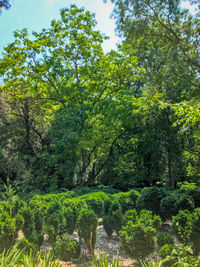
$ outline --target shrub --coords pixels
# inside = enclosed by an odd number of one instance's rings
[[[158,234],[157,237],[157,243],[159,247],[160,248],[165,245],[168,244],[174,245],[174,240],[173,236],[168,233],[164,232],[162,232]]]
[[[192,214],[187,210],[180,210],[177,216],[173,216],[172,219],[172,226],[175,232],[175,233],[181,242],[186,243],[189,241],[190,233],[191,235],[192,221]]]
[[[55,243],[53,247],[53,253],[55,257],[61,259],[59,260],[67,261],[71,261],[71,259],[78,259],[80,256],[80,244],[75,240],[69,239],[69,237],[65,237],[62,241],[62,239],[58,239]]]
[[[151,187],[149,188],[144,188],[141,192],[141,193],[136,202],[136,207],[139,211],[143,209],[151,210],[153,213],[158,214],[160,213],[160,202],[164,194],[162,190],[160,188],[156,187]]]
[[[43,234],[44,236],[43,229],[43,219],[44,215],[42,211],[38,209],[32,209],[31,207],[27,206],[26,207],[25,206],[21,212],[21,213],[24,219],[24,223],[22,229],[23,232],[26,239],[30,242],[34,244],[39,248],[42,244],[44,240]]]
[[[122,243],[122,247],[126,252],[128,255],[139,260],[139,259],[143,259],[148,256],[148,255],[154,251],[156,244],[156,239],[155,237],[156,229],[151,227],[146,227],[145,225],[141,224],[134,224],[133,222],[129,221],[122,229],[119,233],[120,233],[120,238]]]
[[[0,221],[0,249],[2,252],[5,248],[7,250],[13,247],[14,245],[18,236],[18,232],[21,228],[24,222],[23,217],[18,213],[18,209],[16,209],[16,205],[14,203],[12,204],[8,202],[4,201],[5,202],[0,202],[0,214],[1,212]]]
[[[178,191],[177,191],[169,193],[166,197],[165,197],[162,199],[160,204],[161,214],[164,219],[171,219],[171,217],[177,214],[179,210],[183,210],[186,209],[190,211],[193,211],[194,209],[194,205],[193,201],[191,197]]]
[[[143,259],[149,255],[150,253],[154,251],[156,243],[156,236],[155,238],[156,231],[161,225],[161,220],[159,216],[153,215],[152,211],[142,210],[138,216],[135,210],[130,210],[125,213],[125,225],[119,233],[122,244],[123,249],[132,257],[138,259]]]
[[[78,218],[78,233],[79,237],[84,239],[88,248],[92,256],[94,254],[93,251],[95,246],[96,240],[96,231],[98,222],[98,218],[94,212],[92,210],[88,209],[82,209]]]
[[[103,226],[108,236],[111,237],[113,232],[114,231],[119,232],[119,230],[121,230],[123,223],[123,215],[121,207],[118,201],[117,200],[111,201],[113,200],[106,200],[104,204],[104,210],[103,221],[102,219]]]
[[[114,199],[116,199],[118,201],[122,208],[122,212],[124,213],[126,211],[130,209],[135,209],[136,207],[136,202],[140,194],[138,194],[140,193],[134,190],[132,190],[130,191],[125,193],[123,192],[118,193],[113,195]]]
[[[161,215],[163,219],[171,219],[172,217],[173,216],[177,214],[178,212],[178,208],[176,204],[177,200],[177,196],[176,195],[171,193],[172,194],[170,194],[163,198],[162,199],[160,203],[160,205]]]
[[[125,225],[128,221],[131,221],[135,224],[138,218],[137,213],[138,212],[134,209],[131,209],[127,211],[126,212],[124,216],[124,221]]]
[[[95,192],[97,193],[92,193],[81,196],[80,198],[85,201],[90,208],[95,212],[98,217],[101,217],[103,213],[103,206],[106,199],[107,201],[108,197],[105,193],[101,192]]]
[[[142,224],[147,227],[152,227],[156,229],[157,231],[161,226],[162,222],[160,216],[156,215],[153,215],[152,211],[148,210],[142,210],[139,215],[137,221],[140,224]]]

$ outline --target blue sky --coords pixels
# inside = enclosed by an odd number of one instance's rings
[[[114,6],[108,1],[108,3],[103,3],[103,0],[54,0],[10,0],[12,7],[8,11],[3,9],[0,18],[0,53],[2,52],[4,47],[9,43],[13,41],[13,31],[22,29],[27,27],[30,34],[33,30],[35,31],[39,31],[43,28],[46,28],[50,26],[50,21],[53,19],[60,19],[59,10],[65,7],[69,7],[72,3],[77,5],[79,7],[84,7],[88,10],[96,14],[97,25],[97,29],[109,36],[111,40],[106,40],[103,45],[104,50],[108,51],[116,48],[116,43],[119,42],[119,38],[115,34],[114,30],[115,26],[114,20],[110,19],[110,15]]]
[[[35,31],[39,31],[43,28],[46,28],[50,26],[50,20],[59,18],[59,10],[64,7],[69,7],[72,3],[77,5],[79,7],[84,7],[89,10],[95,13],[97,22],[98,22],[97,29],[109,36],[111,40],[106,40],[103,45],[104,50],[108,51],[116,48],[116,43],[121,40],[116,36],[114,31],[115,27],[114,20],[110,20],[110,15],[112,11],[113,7],[109,0],[107,4],[103,3],[103,0],[54,0],[11,0],[12,7],[7,12],[4,8],[0,17],[0,55],[5,46],[9,43],[13,41],[13,31],[18,30],[25,28],[28,28],[29,32]],[[188,7],[188,1],[184,1],[183,7]]]

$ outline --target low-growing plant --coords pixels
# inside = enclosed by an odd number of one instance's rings
[[[86,244],[88,249],[92,256],[94,256],[94,249],[96,241],[96,233],[98,221],[98,217],[96,215],[92,210],[88,209],[82,209],[78,218],[78,232],[79,238],[83,238]]]
[[[53,251],[52,251],[55,257],[60,259],[61,260],[66,261],[70,261],[73,259],[78,259],[80,256],[81,249],[80,248],[80,244],[75,240],[70,239],[70,238],[66,236],[62,239],[57,239],[53,247]]]
[[[180,241],[185,244],[188,242],[190,237],[192,225],[192,221],[193,217],[191,213],[187,210],[180,210],[178,214],[177,215],[172,217],[172,226],[174,230],[175,233]]]
[[[134,222],[128,221],[128,223],[124,226],[120,232],[120,240],[121,238],[122,247],[128,255],[138,260],[143,259],[153,252],[156,246],[156,239],[155,235],[156,233],[156,229],[152,227],[147,227],[141,223],[135,224],[132,223]]]
[[[104,203],[108,198],[108,197],[105,193],[101,192],[94,192],[96,193],[92,193],[81,196],[80,198],[85,201],[90,208],[95,212],[98,217],[101,217],[103,213],[103,209]]]
[[[21,213],[24,219],[24,223],[22,229],[24,235],[26,239],[30,242],[34,244],[39,248],[42,244],[44,240],[43,225],[43,221],[44,215],[41,210],[37,209],[32,209],[31,207],[27,206],[26,207],[25,206],[21,212]]]
[[[159,247],[160,248],[165,245],[168,244],[174,245],[174,240],[173,236],[168,233],[164,232],[162,232],[158,234],[157,237],[157,243]]]
[[[16,243],[16,248],[21,251],[23,250],[23,253],[28,254],[36,252],[36,246],[32,243],[31,243],[24,237]]]
[[[134,190],[130,190],[129,192],[121,192],[113,195],[113,198],[117,200],[121,206],[122,207],[122,211],[123,213],[128,210],[131,209],[135,209],[136,207],[136,202],[139,196],[140,196],[139,192]]]
[[[15,243],[18,236],[18,233],[21,228],[22,227],[24,222],[23,217],[19,214],[18,214],[16,208],[15,210],[15,205],[11,204],[8,202],[0,202],[0,210],[1,214],[0,219],[0,251],[2,251],[5,249],[7,250],[13,247]]]
[[[171,219],[173,215],[174,216],[177,215],[178,211],[181,210],[186,210],[193,211],[195,206],[194,205],[193,199],[188,195],[179,191],[172,191],[165,197],[161,200],[160,204],[161,214],[164,219]]]
[[[110,260],[108,260],[108,257],[106,253],[100,254],[100,252],[98,258],[97,256],[93,258],[93,262],[95,266],[96,267],[123,267],[122,263],[120,263],[120,261],[118,257],[117,255],[117,257]]]

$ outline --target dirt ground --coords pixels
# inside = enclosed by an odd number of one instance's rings
[[[105,251],[108,256],[108,258],[115,258],[117,255],[124,267],[130,266],[134,266],[132,264],[133,260],[130,258],[121,250],[120,245],[120,241],[119,237],[115,234],[114,233],[112,238],[108,238],[106,233],[102,226],[98,226],[97,233],[97,240],[95,250],[95,255],[98,256],[100,252],[102,255]],[[94,266],[92,263],[92,261],[85,244],[83,240],[81,246],[81,257],[80,262],[75,263],[74,262],[72,266],[79,267],[85,266],[90,267]],[[48,244],[48,242],[44,242],[43,247],[42,245],[41,250],[50,250],[51,248]],[[70,236],[72,238],[78,241],[78,234],[75,232],[74,234]],[[64,267],[69,267],[70,263],[65,262],[61,262],[61,266]]]

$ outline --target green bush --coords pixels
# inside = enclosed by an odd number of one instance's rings
[[[179,210],[186,210],[193,211],[194,209],[194,204],[193,200],[190,196],[177,190],[177,191],[174,192],[170,192],[167,196],[162,199],[160,203],[161,215],[163,219],[171,219],[172,217],[173,216],[177,214]]]
[[[98,222],[98,218],[94,212],[92,210],[88,209],[82,209],[78,218],[78,232],[79,238],[83,238],[86,243],[87,246],[89,251],[90,251],[91,255],[93,255],[93,251],[95,246],[96,240],[96,231]]]
[[[156,214],[160,214],[160,202],[162,198],[165,194],[163,190],[161,188],[155,187],[151,187],[149,188],[144,188],[141,192],[141,193],[136,202],[136,207],[138,211],[142,210],[143,209],[150,210],[154,213]]]
[[[168,233],[164,232],[162,232],[158,234],[157,237],[157,243],[159,247],[160,248],[165,245],[168,244],[174,245],[174,240],[173,236]]]
[[[190,237],[192,225],[193,216],[192,215],[188,210],[180,210],[177,215],[172,217],[172,226],[174,230],[175,233],[181,242],[186,244],[187,243],[188,243]]]
[[[129,190],[131,191],[124,193],[126,192],[121,192],[113,195],[114,199],[116,199],[120,204],[122,208],[122,212],[124,213],[126,211],[130,209],[135,209],[136,207],[136,202],[139,196],[140,196],[139,192],[134,190]]]
[[[153,252],[155,248],[156,242],[156,232],[160,227],[162,222],[160,217],[156,215],[153,215],[152,211],[142,210],[139,215],[136,214],[136,210],[130,210],[125,213],[125,225],[119,233],[122,244],[122,248],[132,257],[138,260],[143,259]]]
[[[66,261],[70,261],[73,259],[78,259],[80,256],[81,249],[80,248],[80,244],[75,240],[69,239],[69,237],[65,237],[64,239],[59,239],[55,242],[53,247],[53,251],[52,251],[55,257],[61,260]]]
[[[42,211],[38,209],[34,209],[29,206],[25,206],[21,212],[21,213],[24,219],[24,223],[22,229],[23,232],[25,237],[29,242],[34,244],[39,248],[42,244],[44,240],[43,225],[43,221],[44,215]]]
[[[198,186],[194,183],[185,182],[181,184],[180,188],[180,192],[182,192],[188,195],[193,199],[195,205],[195,209],[196,208],[200,207],[200,190],[199,186]]]
[[[153,252],[156,246],[156,239],[155,235],[156,233],[156,229],[151,227],[146,227],[145,225],[141,224],[135,224],[131,221],[127,221],[129,222],[124,226],[120,232],[119,232],[122,245],[122,248],[125,250],[128,255],[139,260],[139,259],[143,259]]]
[[[137,212],[136,209],[131,209],[127,211],[126,212],[124,215],[124,221],[125,225],[128,221],[131,221],[135,224],[138,218]]]
[[[89,207],[95,212],[98,217],[101,217],[103,213],[103,209],[104,203],[108,198],[108,197],[105,193],[101,192],[95,192],[97,193],[92,193],[81,196],[80,199],[84,200]]]
[[[139,215],[137,219],[137,223],[142,224],[147,227],[152,227],[156,229],[157,230],[161,227],[162,223],[160,216],[157,215],[153,215],[152,211],[148,210],[142,210]]]
[[[104,206],[103,218],[102,222],[104,229],[109,237],[111,237],[113,232],[115,231],[118,233],[120,229],[121,230],[123,224],[124,218],[123,220],[123,215],[121,207],[118,201],[116,200],[112,201],[110,198],[109,200],[105,201]]]
[[[0,202],[0,214],[1,212],[0,221],[0,251],[2,251],[5,249],[7,250],[13,247],[15,243],[18,236],[18,232],[21,228],[24,222],[23,217],[18,213],[19,209],[17,209],[15,203],[11,203],[4,201],[5,202]]]

